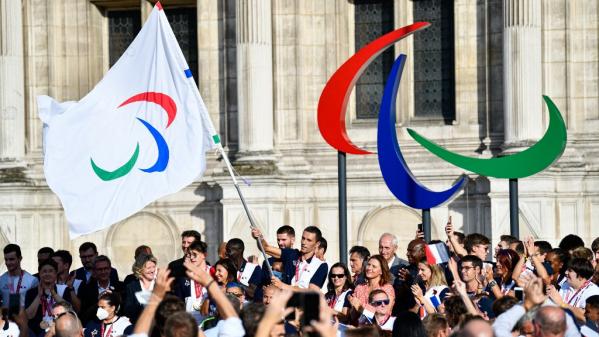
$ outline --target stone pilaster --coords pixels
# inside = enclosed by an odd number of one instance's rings
[[[504,131],[506,147],[515,147],[524,146],[539,139],[544,129],[542,110],[542,75],[541,52],[541,2],[537,0],[504,0],[504,29],[503,38],[504,48],[503,52],[504,86],[505,127]]]
[[[248,160],[269,161],[273,159],[273,75],[272,54],[272,23],[271,0],[236,0],[236,29],[238,108],[239,124],[239,149],[238,160],[244,161]]]
[[[22,5],[20,0],[0,0],[0,44],[0,161],[11,160],[20,160],[24,155],[24,137],[25,133],[24,126],[24,82],[23,59]]]

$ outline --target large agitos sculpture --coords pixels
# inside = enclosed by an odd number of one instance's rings
[[[429,189],[418,181],[411,172],[402,155],[400,146],[397,139],[395,125],[395,103],[406,56],[402,54],[395,61],[386,84],[380,107],[377,138],[377,145],[379,165],[385,182],[390,191],[402,202],[411,207],[421,209],[429,209],[445,202],[454,196],[464,184],[465,176],[460,177],[455,184],[445,191],[436,192]],[[318,107],[318,126],[323,137],[333,148],[346,153],[364,155],[372,153],[354,145],[348,137],[345,125],[345,114],[348,100],[352,89],[360,75],[372,60],[394,43],[417,31],[430,26],[425,22],[418,22],[389,33],[375,40],[360,50],[350,58],[332,75],[322,92]],[[549,109],[550,121],[548,129],[541,140],[527,150],[512,155],[488,159],[472,158],[448,151],[409,128],[408,133],[420,144],[428,150],[442,159],[466,170],[482,175],[500,178],[521,178],[535,174],[545,169],[557,160],[565,150],[567,136],[565,124],[559,111],[549,97],[543,96]]]

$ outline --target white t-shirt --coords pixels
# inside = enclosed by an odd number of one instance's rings
[[[587,298],[594,295],[599,295],[599,288],[594,282],[590,282],[579,289],[579,291],[575,290],[566,281],[563,285],[559,292],[560,295],[565,302],[569,305],[579,308],[585,308]]]
[[[8,272],[6,272],[0,276],[0,290],[2,294],[2,307],[6,308],[9,306],[9,302],[10,294],[13,294],[17,292],[17,287],[21,275],[15,276],[9,276]],[[23,277],[21,281],[20,288],[20,305],[23,307],[25,304],[25,295],[28,290],[38,286],[39,280],[27,272],[23,270]]]
[[[0,337],[19,337],[20,333],[20,329],[18,328],[17,324],[13,322],[9,322],[5,321],[5,325],[2,327],[0,327]],[[8,326],[8,328],[6,328],[6,323]]]
[[[391,331],[393,330],[393,326],[396,318],[395,316],[390,316],[384,324],[380,326],[381,330],[387,331]]]

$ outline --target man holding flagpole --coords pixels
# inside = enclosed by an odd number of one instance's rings
[[[281,258],[283,266],[283,282],[275,277],[271,277],[271,282],[277,287],[281,289],[311,289],[319,292],[327,279],[328,266],[326,262],[318,259],[315,255],[318,244],[322,235],[320,229],[314,226],[308,226],[303,230],[301,241],[301,249],[285,248],[280,248],[269,245],[267,241],[263,238],[261,231],[255,227],[252,228],[252,235],[262,246],[267,254],[275,258]]]

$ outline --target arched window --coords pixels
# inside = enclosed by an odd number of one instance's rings
[[[358,80],[355,87],[356,101],[356,115],[358,119],[366,119],[377,118],[379,110],[380,101],[384,90],[384,85],[393,63],[394,59],[394,49],[390,47],[373,61],[365,70]],[[387,0],[354,0],[355,14],[355,49],[356,51],[375,39],[394,29],[394,18],[393,1]]]
[[[413,22],[426,21],[431,23],[430,27],[413,35],[414,57],[414,114],[416,118],[441,120],[448,124],[455,120],[455,73],[454,50],[454,17],[453,12],[454,0],[413,0]]]

